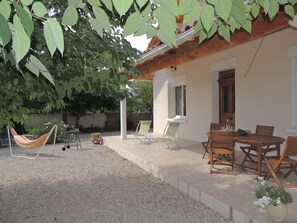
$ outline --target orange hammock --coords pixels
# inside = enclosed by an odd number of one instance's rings
[[[14,128],[11,128],[7,127],[8,139],[9,137],[10,152],[11,156],[20,157],[31,159],[36,159],[40,153],[40,152],[46,143],[55,128],[54,145],[55,143],[57,131],[57,125],[54,125],[51,130],[47,133],[36,139],[31,140],[22,135],[18,135]],[[13,137],[17,145],[18,145],[23,148],[28,149],[40,149],[35,157],[19,156],[14,155],[12,151],[11,140],[9,132],[11,132],[11,134]]]

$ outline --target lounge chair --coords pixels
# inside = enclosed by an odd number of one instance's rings
[[[134,135],[138,140],[140,140],[141,143],[151,143],[150,137],[148,137],[151,124],[152,121],[148,120],[140,120],[138,124],[135,132]]]
[[[175,146],[179,148],[179,145],[175,142],[177,136],[180,124],[180,123],[168,121],[163,133],[162,137],[158,140],[157,148],[159,148],[159,145],[162,143],[164,143],[169,146],[168,147],[171,151],[174,147]]]
[[[31,140],[26,137],[23,135],[18,135],[14,128],[9,128],[9,126],[7,126],[7,132],[9,141],[10,153],[11,156],[16,157],[31,159],[36,159],[39,155],[41,151],[44,147],[50,136],[55,129],[54,140],[53,146],[55,144],[57,132],[57,125],[54,125],[51,130],[47,133],[43,135],[36,139]],[[16,142],[16,144],[25,149],[31,149],[38,150],[37,155],[32,157],[31,156],[15,155],[13,153],[11,139],[11,134]]]

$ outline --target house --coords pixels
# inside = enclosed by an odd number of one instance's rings
[[[240,128],[254,131],[257,124],[271,125],[275,126],[274,135],[285,137],[297,133],[297,29],[289,25],[289,18],[281,10],[272,22],[267,18],[261,15],[254,21],[251,35],[244,31],[236,31],[229,44],[217,35],[201,44],[193,37],[193,29],[188,29],[177,36],[178,48],[171,48],[153,39],[155,46],[143,54],[136,67],[144,73],[153,75],[154,93],[154,132],[162,133],[168,119],[182,123],[179,133],[179,137],[192,140],[201,141],[206,139],[206,133],[209,129],[210,122],[224,122],[230,124],[236,129]]]

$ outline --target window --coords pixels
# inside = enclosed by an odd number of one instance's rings
[[[177,121],[185,122],[186,120],[186,75],[179,75],[181,76],[172,77],[168,78],[168,118]]]
[[[180,85],[182,86],[175,86],[175,116],[186,116],[186,86],[184,85]]]

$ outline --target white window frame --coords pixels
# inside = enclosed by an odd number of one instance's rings
[[[175,91],[176,87],[185,86],[186,88],[186,93],[187,91],[186,76],[187,75],[182,75],[180,76],[169,78],[167,82],[168,86],[168,118],[169,116],[168,120],[172,121],[176,121],[185,122],[186,120],[186,115],[176,115],[176,98]],[[187,93],[186,94],[186,101],[184,103],[183,96],[183,89],[182,91],[182,106],[188,106],[187,105]],[[184,111],[184,107],[182,109],[182,114]],[[185,107],[187,113],[187,107],[186,108]]]

